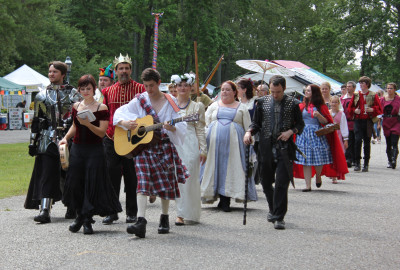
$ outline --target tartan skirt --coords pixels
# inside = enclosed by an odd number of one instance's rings
[[[173,200],[180,197],[180,191],[179,193],[178,183],[184,184],[186,180],[190,176],[186,167],[181,160],[174,145],[170,142],[164,142],[160,142],[150,146],[142,151],[135,158],[135,165],[138,182],[137,187],[137,193],[141,193],[148,196],[153,195],[159,196],[161,198],[167,200]]]
[[[299,160],[294,163],[308,166],[316,166],[328,164],[332,164],[332,156],[331,151],[329,145],[325,136],[318,137],[315,133],[321,127],[317,125],[306,125],[301,135],[298,135],[296,139],[296,144],[301,151],[306,155],[306,159],[296,151],[296,158]]]

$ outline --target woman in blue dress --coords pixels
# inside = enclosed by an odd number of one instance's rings
[[[232,198],[239,202],[245,201],[245,147],[243,142],[243,138],[245,131],[250,125],[250,115],[247,107],[243,104],[237,101],[237,89],[235,83],[229,81],[222,83],[221,90],[221,99],[209,106],[206,112],[206,124],[208,127],[207,140],[208,154],[203,179],[201,185],[201,195],[203,203],[213,203],[220,197],[220,202],[218,205],[223,211],[230,212],[230,199]],[[254,180],[249,182],[248,189],[248,200],[253,201],[257,200]]]

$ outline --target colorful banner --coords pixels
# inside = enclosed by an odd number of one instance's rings
[[[152,66],[153,67],[151,68],[156,69],[157,65],[157,59],[158,41],[158,32],[159,18],[161,18],[163,14],[164,13],[153,13],[151,14],[155,16],[155,20],[154,37],[153,55]]]

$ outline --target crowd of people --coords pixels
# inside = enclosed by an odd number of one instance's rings
[[[386,94],[381,96],[369,90],[372,80],[366,76],[359,79],[361,91],[356,92],[356,83],[351,81],[342,87],[341,96],[331,95],[330,83],[306,85],[302,99],[286,94],[286,79],[277,75],[270,78],[269,83],[262,82],[257,85],[250,79],[222,82],[219,98],[214,100],[204,93],[195,93],[195,75],[191,73],[172,75],[168,94],[160,91],[161,77],[157,70],[149,68],[142,71],[140,84],[131,79],[132,62],[129,56],[120,54],[109,66],[100,69],[98,85],[92,75],[86,74],[79,79],[76,89],[65,81],[67,66],[58,60],[49,64],[50,85],[36,96],[29,154],[36,157],[24,208],[41,210],[34,220],[40,223],[51,223],[50,211],[53,203],[60,200],[67,206],[66,218],[75,219],[68,229],[75,234],[83,227],[83,234],[93,234],[93,215],[103,216],[103,225],[109,225],[118,220],[122,207],[119,201],[122,178],[126,195],[125,213],[128,233],[145,239],[147,223],[146,216],[147,202],[153,203],[158,196],[162,202],[158,233],[165,234],[170,232],[169,211],[170,200],[176,200],[175,226],[200,223],[202,204],[212,204],[218,200],[217,207],[225,212],[231,212],[231,202],[257,201],[256,184],[261,183],[268,205],[267,221],[273,223],[275,229],[284,229],[288,202],[288,187],[295,177],[305,179],[304,192],[311,192],[313,175],[317,189],[322,186],[322,176],[330,178],[334,184],[343,179],[353,166],[355,171],[369,172],[371,136],[378,137],[374,128],[383,130],[387,145],[388,168],[396,169],[400,128],[399,114],[400,98],[396,93],[397,84],[387,83]],[[117,148],[122,141],[133,147],[127,155],[119,155]],[[361,156],[362,144],[364,149],[364,162],[361,170]],[[61,161],[66,162],[68,168],[60,169]],[[60,152],[61,146],[66,146],[66,152]]]

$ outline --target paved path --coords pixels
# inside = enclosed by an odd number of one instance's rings
[[[300,192],[305,185],[303,180],[296,179],[297,189],[289,189],[289,209],[286,218],[287,230],[277,231],[266,221],[267,205],[261,190],[258,185],[259,202],[249,203],[248,222],[246,226],[242,225],[242,205],[233,203],[234,210],[230,213],[219,212],[215,206],[203,206],[201,223],[197,225],[178,227],[173,224],[175,217],[175,204],[171,201],[171,233],[166,235],[156,234],[160,212],[160,200],[149,206],[146,214],[148,222],[146,239],[139,239],[126,233],[125,213],[120,214],[120,218],[115,224],[107,226],[101,224],[101,218],[95,216],[94,235],[83,235],[81,231],[74,234],[67,231],[71,221],[63,218],[65,207],[60,203],[56,203],[52,212],[52,224],[38,225],[32,220],[37,211],[23,209],[24,195],[0,200],[0,269],[400,269],[400,215],[399,210],[400,200],[399,169],[386,169],[385,142],[372,146],[372,159],[369,173],[355,173],[351,171],[346,180],[334,185],[324,177],[322,187],[317,190],[313,181],[313,191],[309,193]],[[125,196],[121,192],[123,205]]]
[[[30,134],[30,130],[0,130],[0,144],[4,144],[17,143],[29,142]]]

